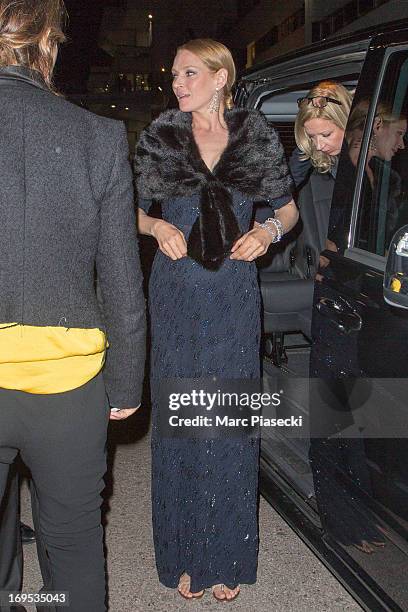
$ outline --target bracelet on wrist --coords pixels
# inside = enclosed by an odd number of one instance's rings
[[[272,243],[277,243],[282,239],[283,235],[283,227],[282,222],[275,218],[269,218],[263,223],[259,225],[273,236]],[[272,225],[275,228],[272,231]]]

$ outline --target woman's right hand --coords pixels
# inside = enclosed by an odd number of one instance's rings
[[[187,244],[184,235],[177,227],[163,220],[158,220],[151,229],[152,236],[157,240],[159,248],[164,254],[174,260],[181,259],[187,255]]]

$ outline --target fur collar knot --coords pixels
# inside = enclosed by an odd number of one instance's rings
[[[191,231],[188,241],[188,255],[206,267],[212,269],[218,269],[241,233],[232,208],[232,191],[236,190],[254,201],[268,200],[290,193],[291,181],[282,146],[276,133],[268,124],[265,117],[257,110],[236,108],[224,112],[229,134],[228,145],[211,172],[202,159],[192,133],[192,114],[176,110],[165,111],[144,130],[137,145],[135,165],[138,197],[162,201],[175,197],[184,197],[200,192],[200,214]]]

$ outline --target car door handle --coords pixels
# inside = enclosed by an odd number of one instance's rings
[[[339,301],[330,299],[325,297],[320,299],[316,306],[316,307],[320,314],[329,319],[335,324],[338,329],[344,333],[348,333],[358,331],[360,331],[362,327],[362,317],[344,300]]]

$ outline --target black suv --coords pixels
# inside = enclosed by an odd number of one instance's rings
[[[355,91],[349,122],[364,109],[357,161],[351,170],[348,147],[341,152],[323,252],[314,239],[310,219],[260,273],[265,312],[264,384],[287,395],[278,412],[282,416],[294,411],[308,422],[308,433],[297,434],[290,430],[264,427],[262,442],[262,492],[366,610],[408,610],[408,150],[403,144],[406,140],[408,97],[408,26],[400,21],[382,28],[326,41],[248,70],[239,79],[236,104],[262,110],[278,131],[288,154],[294,148],[293,125],[297,111],[296,100],[307,92],[313,84],[330,78]],[[399,130],[404,132],[397,147],[391,137],[389,152],[373,160],[368,171],[368,159],[372,157],[372,129],[380,111],[385,106],[396,119]],[[309,231],[307,241],[301,236]],[[310,211],[303,211],[306,220]]]

